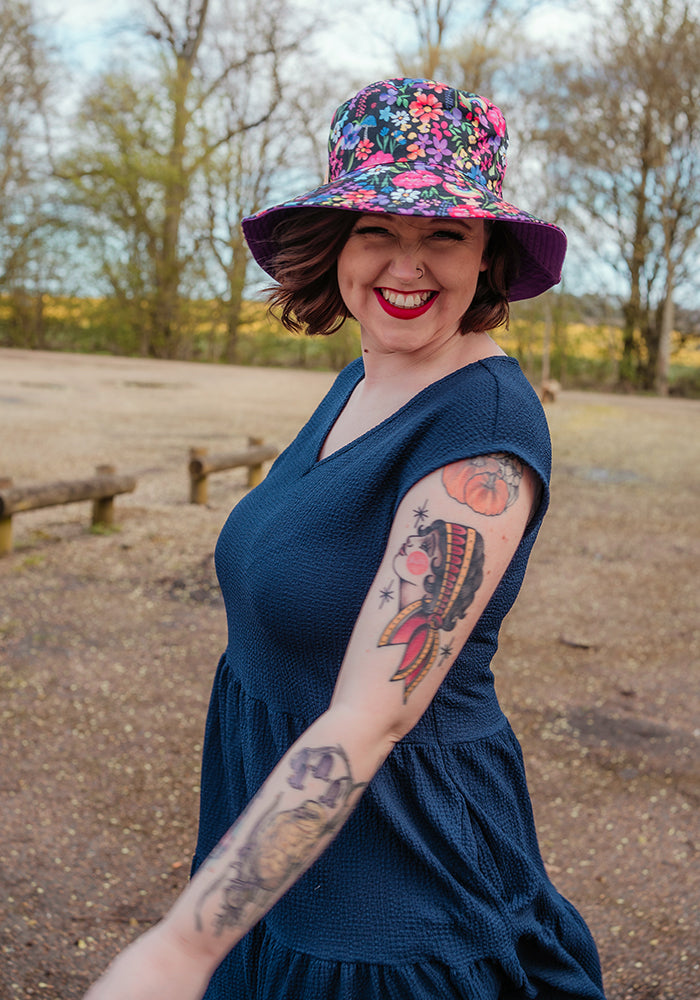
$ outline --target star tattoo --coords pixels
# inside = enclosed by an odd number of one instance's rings
[[[383,607],[385,603],[392,600],[394,596],[393,587],[393,580],[387,587],[383,588],[380,592],[380,607]]]
[[[428,504],[427,500],[424,504],[413,510],[413,514],[415,518],[415,526],[418,527],[427,518],[428,514]]]
[[[450,643],[441,647],[440,651],[440,655],[441,663],[445,659],[451,654],[452,650],[452,641]]]

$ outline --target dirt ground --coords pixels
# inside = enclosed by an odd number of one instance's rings
[[[199,760],[210,682],[225,639],[224,615],[211,564],[215,539],[230,508],[246,489],[242,469],[212,476],[207,507],[188,503],[187,458],[191,445],[234,451],[252,434],[282,448],[331,384],[329,374],[0,350],[0,473],[19,484],[88,477],[101,462],[137,475],[137,490],[116,500],[117,531],[91,533],[89,502],[15,515],[15,551],[0,560],[0,817],[0,997],[5,1000],[34,997],[77,999],[118,949],[157,918],[186,881],[196,828]],[[504,626],[495,668],[500,697],[523,744],[543,855],[555,883],[585,914],[599,945],[609,1000],[698,1000],[700,996],[700,717],[699,710],[700,401],[564,392],[548,409],[555,450],[553,499],[519,600]]]

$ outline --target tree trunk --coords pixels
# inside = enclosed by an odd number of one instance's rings
[[[206,20],[209,0],[201,0],[196,16],[187,26],[187,35],[181,46],[171,41],[175,59],[175,64],[172,82],[172,128],[168,158],[168,173],[164,188],[162,240],[159,257],[156,263],[156,298],[154,320],[154,353],[166,357],[173,357],[177,354],[180,320],[179,311],[180,285],[182,266],[180,258],[180,230],[183,211],[190,184],[186,161],[186,140],[190,117],[188,99]]]
[[[673,268],[669,264],[666,286],[659,327],[659,338],[654,377],[654,389],[658,394],[664,396],[669,394],[669,373],[672,333],[674,321],[674,304],[673,300],[674,282]]]
[[[641,367],[638,346],[635,334],[640,329],[642,317],[641,298],[641,279],[645,261],[649,226],[647,189],[653,155],[653,147],[656,135],[653,124],[651,103],[647,102],[644,112],[640,137],[640,179],[636,189],[634,231],[631,258],[629,262],[630,278],[630,296],[624,308],[623,349],[619,370],[621,383],[634,386],[639,382]]]
[[[552,329],[553,322],[550,296],[546,296],[543,303],[544,313],[544,323],[541,374],[541,384],[543,385],[549,381],[551,372],[551,351]]]
[[[242,240],[232,247],[233,257],[231,265],[228,271],[229,287],[228,301],[226,305],[226,338],[223,350],[223,360],[229,364],[236,364],[238,360],[238,330],[240,323],[244,292],[247,264],[246,254]]]
[[[179,316],[180,263],[178,258],[180,224],[186,191],[184,158],[187,123],[186,99],[192,74],[192,64],[185,58],[178,54],[175,77],[173,83],[173,115],[171,145],[168,158],[169,174],[165,185],[162,236],[159,258],[156,263],[156,299],[154,315],[154,352],[157,356],[170,357],[175,356]]]

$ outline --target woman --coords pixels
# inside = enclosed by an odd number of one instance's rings
[[[330,132],[330,180],[322,188],[245,220],[244,231],[255,258],[280,283],[273,297],[288,327],[329,334],[350,314],[361,324],[362,357],[345,369],[300,434],[232,513],[217,546],[216,565],[227,608],[229,639],[215,679],[205,737],[200,828],[192,881],[166,918],[128,949],[89,994],[90,1000],[197,997],[338,1000],[528,997],[602,1000],[596,949],[581,918],[547,879],[538,848],[519,746],[497,702],[490,667],[501,622],[517,594],[548,500],[550,443],[541,406],[514,362],[487,333],[508,318],[508,301],[538,294],[558,281],[565,250],[564,233],[502,200],[506,126],[498,109],[482,98],[423,80],[390,80],[366,87],[337,111]]]

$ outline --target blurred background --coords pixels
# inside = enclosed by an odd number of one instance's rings
[[[351,322],[337,338],[311,340],[286,336],[260,303],[265,277],[250,260],[239,229],[241,218],[278,199],[316,186],[325,175],[327,125],[336,106],[369,81],[400,75],[428,76],[488,96],[505,111],[512,144],[505,196],[567,229],[571,245],[563,283],[536,302],[517,306],[503,345],[534,379],[557,379],[566,387],[619,388],[700,396],[700,73],[700,14],[696,0],[611,0],[547,3],[536,0],[354,0],[333,7],[315,0],[4,0],[0,6],[0,345],[250,364],[339,368],[357,353],[357,333]]]

